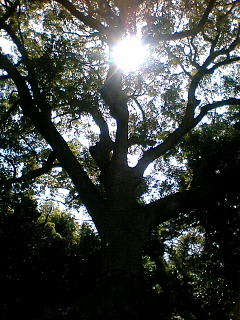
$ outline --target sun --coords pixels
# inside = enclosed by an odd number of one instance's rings
[[[136,37],[127,37],[123,39],[113,48],[112,54],[112,58],[114,62],[123,72],[132,72],[138,70],[144,62],[146,62],[148,55],[148,47],[142,43],[142,41]]]

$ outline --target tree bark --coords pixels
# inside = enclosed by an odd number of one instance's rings
[[[141,306],[143,305],[142,286],[142,251],[148,228],[143,218],[142,212],[136,208],[122,209],[120,204],[118,210],[110,211],[106,214],[104,225],[102,227],[102,272],[98,283],[97,292],[98,297],[96,302],[97,308],[97,312],[92,312],[94,313],[91,319],[117,320],[128,319],[134,320],[141,319]]]

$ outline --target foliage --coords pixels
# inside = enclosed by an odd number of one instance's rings
[[[178,316],[184,319],[231,319],[239,315],[235,308],[239,300],[239,271],[238,262],[240,254],[239,247],[239,187],[235,187],[235,181],[232,177],[236,177],[239,166],[239,131],[222,124],[210,126],[208,131],[195,130],[186,140],[186,149],[188,153],[188,163],[185,170],[192,172],[192,184],[199,185],[209,185],[215,176],[223,175],[226,183],[231,183],[233,188],[230,192],[223,192],[222,196],[215,201],[204,205],[204,210],[196,210],[187,215],[183,215],[160,226],[152,233],[146,245],[147,263],[145,261],[146,275],[149,282],[149,286],[153,288],[158,298],[155,297],[157,305],[163,301],[163,306],[168,302],[166,313],[166,320],[171,316]],[[165,314],[162,308],[161,315]]]
[[[89,272],[99,279],[93,298],[95,310],[81,316],[96,319],[116,320],[144,318],[150,309],[139,310],[137,306],[142,304],[144,297],[138,294],[142,277],[142,249],[148,237],[151,254],[144,257],[145,274],[153,304],[161,299],[162,310],[158,317],[217,318],[224,311],[226,318],[232,311],[228,308],[231,300],[225,297],[235,291],[230,274],[238,276],[231,264],[239,254],[237,241],[239,233],[234,224],[238,222],[239,190],[237,182],[239,177],[239,106],[240,102],[239,79],[240,44],[239,1],[191,0],[162,1],[98,0],[91,1],[71,0],[33,0],[5,0],[0,2],[0,40],[11,47],[3,46],[0,52],[0,170],[3,236],[9,245],[2,250],[14,271],[11,275],[15,281],[24,282],[27,271],[33,278],[25,292],[20,285],[16,293],[14,311],[22,306],[20,296],[26,296],[38,310],[42,306],[54,305],[54,314],[74,296],[82,298],[82,291],[87,293],[86,304],[89,312],[91,297],[83,277]],[[149,59],[136,71],[128,72],[119,68],[112,55],[115,45],[125,37],[138,35],[150,51]],[[85,226],[78,230],[73,219],[53,206],[53,210],[39,201],[41,209],[36,209],[33,199],[49,198],[52,203],[58,201],[61,189],[65,195],[59,199],[67,206],[77,209],[84,206],[94,223],[101,241],[101,267],[97,269],[99,239]],[[160,225],[161,229],[155,234],[161,243],[149,237],[150,231]],[[233,258],[227,254],[231,243],[236,244]],[[36,287],[40,287],[35,300],[28,294]],[[188,296],[188,309],[179,296]],[[8,276],[6,265],[2,273],[5,282]],[[41,289],[45,292],[51,282],[51,288],[43,298]],[[173,242],[171,251],[167,246],[167,241]],[[83,305],[79,303],[76,308],[78,313]],[[14,244],[21,246],[15,253]],[[194,252],[195,248],[201,248],[200,253]],[[213,298],[206,302],[208,294]],[[173,245],[175,237],[179,244]],[[169,309],[163,308],[167,301]],[[159,281],[165,277],[166,283]]]
[[[40,318],[48,319],[54,315],[60,316],[79,299],[87,295],[95,280],[98,272],[97,263],[99,256],[99,239],[88,225],[80,226],[66,213],[55,210],[41,213],[36,208],[36,203],[25,195],[17,194],[7,199],[1,201],[1,219],[0,230],[1,256],[0,279],[1,287],[4,294],[1,300],[1,319],[8,319],[23,316],[27,319]]]

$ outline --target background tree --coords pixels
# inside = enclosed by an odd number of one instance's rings
[[[206,202],[204,208],[195,210],[189,214],[183,214],[163,224],[153,232],[144,251],[148,258],[146,265],[148,280],[155,292],[156,305],[164,301],[163,306],[169,304],[165,311],[167,320],[172,315],[179,316],[184,319],[236,319],[239,315],[238,307],[239,299],[239,267],[237,262],[239,258],[239,188],[237,187],[239,162],[239,131],[232,128],[224,120],[210,126],[206,130],[199,129],[194,131],[183,141],[182,146],[188,154],[188,162],[186,168],[179,173],[178,177],[182,177],[179,183],[184,185],[189,183],[189,171],[193,177],[191,183],[200,186],[208,186],[213,180],[224,181],[225,186],[231,184],[217,201]],[[159,303],[157,297],[161,298]]]
[[[0,280],[3,295],[0,306],[1,319],[13,319],[18,316],[23,316],[27,319],[42,319],[61,318],[66,314],[68,309],[91,292],[97,277],[100,260],[99,250],[100,246],[99,239],[90,227],[86,224],[80,227],[68,213],[61,212],[48,206],[40,213],[36,208],[36,202],[30,199],[27,195],[16,194],[0,202],[1,213],[0,230],[1,255]]]
[[[101,295],[93,318],[116,319],[134,319],[139,317],[139,281],[141,274],[141,259],[144,242],[151,229],[155,226],[188,211],[204,208],[206,204],[217,201],[231,184],[223,185],[221,179],[214,179],[205,185],[186,184],[179,188],[177,182],[180,167],[188,157],[179,143],[196,125],[207,129],[207,124],[218,120],[218,109],[222,107],[220,116],[236,123],[235,109],[239,104],[238,70],[239,66],[239,1],[179,1],[174,4],[166,1],[78,1],[58,0],[54,2],[43,1],[2,1],[0,24],[2,35],[13,44],[12,51],[8,54],[1,52],[0,59],[2,96],[1,101],[1,179],[4,192],[8,193],[11,186],[17,188],[21,183],[37,178],[36,182],[31,185],[39,193],[39,185],[47,185],[52,189],[60,185],[70,190],[73,205],[83,204],[92,218],[101,239],[102,253],[102,275],[99,287]],[[140,28],[144,43],[149,43],[151,55],[147,63],[136,72],[126,74],[106,55],[106,49],[111,54],[116,43],[125,36],[137,34]],[[143,175],[152,164],[153,169],[148,179]],[[153,189],[152,184],[159,188]]]

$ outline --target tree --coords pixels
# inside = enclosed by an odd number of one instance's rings
[[[17,193],[0,200],[0,247],[1,251],[0,284],[4,295],[1,300],[0,307],[1,319],[8,320],[23,316],[27,319],[39,319],[60,318],[67,313],[67,309],[73,305],[91,291],[95,283],[98,271],[100,242],[95,233],[87,224],[79,226],[69,214],[56,210],[53,206],[42,208],[41,212],[37,210],[35,201],[25,194]]]
[[[164,223],[155,229],[148,241],[145,251],[147,257],[146,262],[147,278],[155,292],[156,305],[161,305],[161,317],[164,317],[164,313],[168,313],[167,320],[173,314],[184,319],[234,319],[239,317],[238,305],[239,301],[239,268],[238,263],[240,250],[239,231],[239,189],[235,187],[230,188],[218,199],[205,204],[205,208],[197,210],[189,214],[184,213],[173,219]],[[180,184],[190,183],[186,173],[193,172],[192,184],[199,185],[207,185],[212,183],[213,179],[217,179],[222,176],[221,180],[226,184],[237,184],[233,177],[239,166],[239,131],[233,129],[223,122],[219,122],[208,126],[207,130],[196,129],[182,141],[182,147],[188,154],[187,170],[183,172]]]
[[[214,180],[203,186],[187,183],[181,189],[177,185],[178,166],[184,167],[184,162],[187,157],[179,143],[197,125],[207,129],[207,124],[223,118],[231,125],[236,122],[239,103],[239,87],[238,82],[240,30],[238,22],[239,2],[235,1],[194,0],[190,2],[182,0],[172,3],[168,1],[79,1],[57,0],[53,2],[43,1],[6,1],[2,2],[0,24],[3,36],[13,44],[12,51],[7,54],[2,51],[0,58],[2,99],[1,122],[1,181],[5,192],[37,179],[39,184],[48,183],[50,188],[60,183],[71,191],[69,195],[74,203],[84,205],[98,230],[102,247],[102,273],[99,289],[103,298],[98,301],[99,306],[93,318],[116,319],[139,319],[139,280],[141,276],[141,258],[144,242],[153,227],[185,212],[205,207],[206,203],[217,200],[232,184],[222,185],[220,180]],[[116,43],[125,36],[135,34],[141,26],[143,41],[149,44],[151,55],[147,64],[136,72],[126,74],[105,54],[108,48],[110,55]],[[153,177],[146,178],[143,173],[154,163]],[[137,158],[136,165],[131,165],[131,161]],[[52,181],[45,175],[53,176]]]
[[[235,125],[235,130],[223,122],[209,126],[207,130],[197,133],[193,133],[190,139],[192,146],[190,149],[195,150],[189,158],[189,165],[193,172],[193,184],[202,184],[211,183],[212,180],[218,180],[221,176],[221,181],[225,184],[229,186],[223,195],[218,201],[209,203],[204,210],[196,211],[196,217],[202,227],[204,238],[204,249],[201,256],[200,270],[201,268],[200,285],[202,293],[199,295],[208,314],[209,318],[216,319],[220,317],[228,319],[231,318],[236,319],[239,315],[239,281],[239,268],[236,262],[239,258],[239,190],[236,185],[237,181],[233,178],[239,167],[239,126]],[[211,298],[208,303],[204,302],[204,294]],[[209,283],[205,287],[205,282]]]

